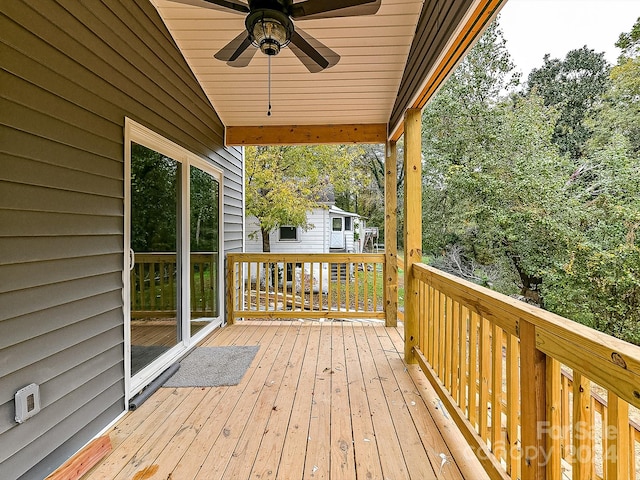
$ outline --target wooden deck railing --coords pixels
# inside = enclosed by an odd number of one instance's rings
[[[640,348],[550,313],[465,281],[422,264],[414,264],[413,274],[418,282],[418,346],[414,349],[417,361],[489,474],[493,479],[551,479],[572,478],[576,480],[596,478],[610,480],[640,478],[640,434],[637,421],[630,419],[630,410],[635,413],[640,405]]]
[[[164,318],[176,316],[176,253],[136,253],[134,267],[131,271],[131,319],[150,318]],[[218,315],[217,295],[218,283],[218,252],[198,252],[191,254],[190,265],[190,281],[191,313],[192,317],[206,317]]]
[[[384,319],[384,254],[244,254],[227,254],[227,321],[232,322],[239,318],[355,318]]]

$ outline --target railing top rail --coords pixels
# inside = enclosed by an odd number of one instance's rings
[[[634,345],[537,307],[512,298],[421,263],[416,263],[414,267],[414,275],[420,280],[430,283],[444,292],[449,293],[468,308],[488,319],[504,317],[515,322],[515,332],[519,336],[519,319],[528,322],[536,326],[537,346],[542,351],[564,352],[564,355],[553,355],[570,366],[588,374],[601,369],[603,373],[593,380],[599,380],[618,395],[636,406],[640,405],[640,347]]]
[[[269,263],[283,262],[310,263],[308,262],[329,263],[334,263],[339,262],[344,263],[354,262],[383,263],[386,256],[382,253],[377,254],[371,253],[307,253],[229,253],[226,258],[230,261],[257,262],[271,262]]]

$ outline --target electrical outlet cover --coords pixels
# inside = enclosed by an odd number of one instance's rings
[[[40,411],[40,398],[39,385],[33,383],[17,391],[15,395],[15,419],[17,423],[22,423],[36,414]]]

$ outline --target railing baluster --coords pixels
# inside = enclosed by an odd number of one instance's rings
[[[201,306],[200,311],[206,311],[206,297],[207,297],[206,293],[204,269],[205,264],[202,261],[197,263],[199,269],[200,283],[200,288],[201,288],[200,292],[202,296]]]
[[[460,337],[459,366],[460,371],[459,376],[459,389],[460,393],[459,398],[459,404],[462,411],[468,415],[467,409],[468,399],[467,387],[468,381],[468,367],[469,363],[468,358],[468,315],[469,313],[467,308],[461,304],[459,305],[460,315],[460,328],[461,326]]]
[[[376,263],[372,264],[373,268],[373,272],[372,281],[373,285],[372,292],[373,292],[372,297],[372,311],[376,311],[377,309],[378,300],[377,295],[377,268],[378,264]]]
[[[546,383],[547,393],[547,411],[546,426],[549,432],[547,444],[547,450],[546,454],[550,455],[546,471],[548,480],[561,480],[562,476],[561,462],[562,456],[561,436],[562,428],[561,410],[562,406],[561,389],[562,382],[561,377],[561,363],[551,357],[547,357],[546,362],[546,373],[547,379]]]
[[[440,371],[439,370],[439,360],[440,358],[439,353],[440,349],[441,333],[440,326],[442,313],[441,312],[441,292],[436,287],[434,294],[434,306],[433,329],[433,359],[432,364],[436,372]]]
[[[573,450],[572,475],[573,480],[586,480],[592,478],[593,470],[593,438],[592,433],[593,417],[593,413],[591,409],[591,382],[583,375],[579,371],[574,371],[573,386],[573,415],[572,428]]]
[[[344,303],[346,311],[350,311],[350,294],[351,274],[350,276],[351,268],[351,261],[349,260],[345,265],[346,274],[345,287],[345,301]]]
[[[363,293],[364,307],[364,311],[369,310],[369,264],[365,262],[364,266]]]
[[[571,440],[571,429],[570,425],[571,421],[570,416],[571,412],[570,405],[570,391],[571,391],[569,378],[561,372],[562,377],[561,396],[561,427],[562,443],[561,447],[562,451],[562,460],[569,461],[571,454],[570,450]]]
[[[492,451],[500,458],[504,458],[504,443],[502,439],[502,394],[503,372],[503,354],[502,350],[503,340],[503,330],[493,323],[492,332],[492,339],[491,394],[491,443]]]
[[[159,310],[163,310],[166,308],[165,299],[165,276],[164,278],[165,270],[165,266],[166,264],[163,259],[160,259],[159,264],[159,280],[160,300]]]
[[[418,302],[417,302],[419,311],[418,332],[418,340],[417,344],[422,352],[429,352],[426,347],[427,339],[427,326],[428,318],[424,318],[428,313],[427,304],[428,306],[428,286],[423,282],[421,282],[418,289]]]
[[[427,345],[425,353],[429,362],[433,367],[434,363],[434,343],[435,321],[436,316],[435,301],[435,290],[433,286],[427,284],[427,296],[428,300],[427,311]],[[406,289],[405,294],[406,296]]]
[[[520,462],[518,435],[519,419],[520,413],[519,409],[520,403],[519,354],[519,345],[518,338],[511,334],[507,334],[507,389],[507,446],[508,450],[506,462],[507,462],[507,472],[511,477],[515,479],[519,478]]]
[[[636,480],[640,475],[640,469],[636,469],[636,458],[638,458],[636,450],[636,444],[640,442],[640,429],[636,429],[634,426],[630,425],[629,430],[628,455],[627,453],[628,459],[629,470],[631,473],[630,478],[634,478],[634,473]],[[619,442],[621,449],[622,447],[622,441]]]
[[[469,372],[469,419],[473,426],[477,429],[478,420],[477,422],[478,388],[478,328],[477,313],[472,311],[470,317],[470,338],[469,349],[470,353]]]
[[[488,407],[489,401],[489,388],[491,372],[491,339],[490,324],[482,315],[480,318],[480,363],[480,391],[479,414],[479,433],[481,438],[485,441],[489,440],[488,435],[488,417],[489,411]]]
[[[456,301],[452,301],[452,345],[450,358],[451,364],[450,368],[451,372],[451,390],[453,397],[458,404],[460,403],[459,379],[460,373],[460,346],[461,330],[460,317],[461,305]]]
[[[452,386],[452,377],[454,373],[452,367],[451,362],[453,350],[453,303],[451,297],[445,296],[446,308],[445,327],[444,350],[444,361],[442,370],[444,374],[444,383],[446,388],[450,391]]]

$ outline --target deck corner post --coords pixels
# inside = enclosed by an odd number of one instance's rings
[[[521,319],[519,323],[521,364],[520,372],[521,404],[521,480],[545,480],[547,471],[546,461],[557,452],[547,452],[548,441],[547,408],[546,402],[547,398],[546,355],[536,348],[536,325]]]
[[[397,256],[397,146],[395,141],[390,141],[387,145],[385,164],[385,269],[385,295],[384,299],[385,307],[385,327],[397,327],[398,299],[398,279]]]
[[[405,362],[410,363],[417,363],[413,348],[418,345],[419,326],[418,319],[419,286],[414,274],[413,265],[422,261],[422,193],[421,170],[421,109],[409,109],[405,112],[404,123],[404,168],[405,172],[404,191],[404,245],[405,267],[404,275],[405,281],[405,321],[404,325],[405,337]]]

